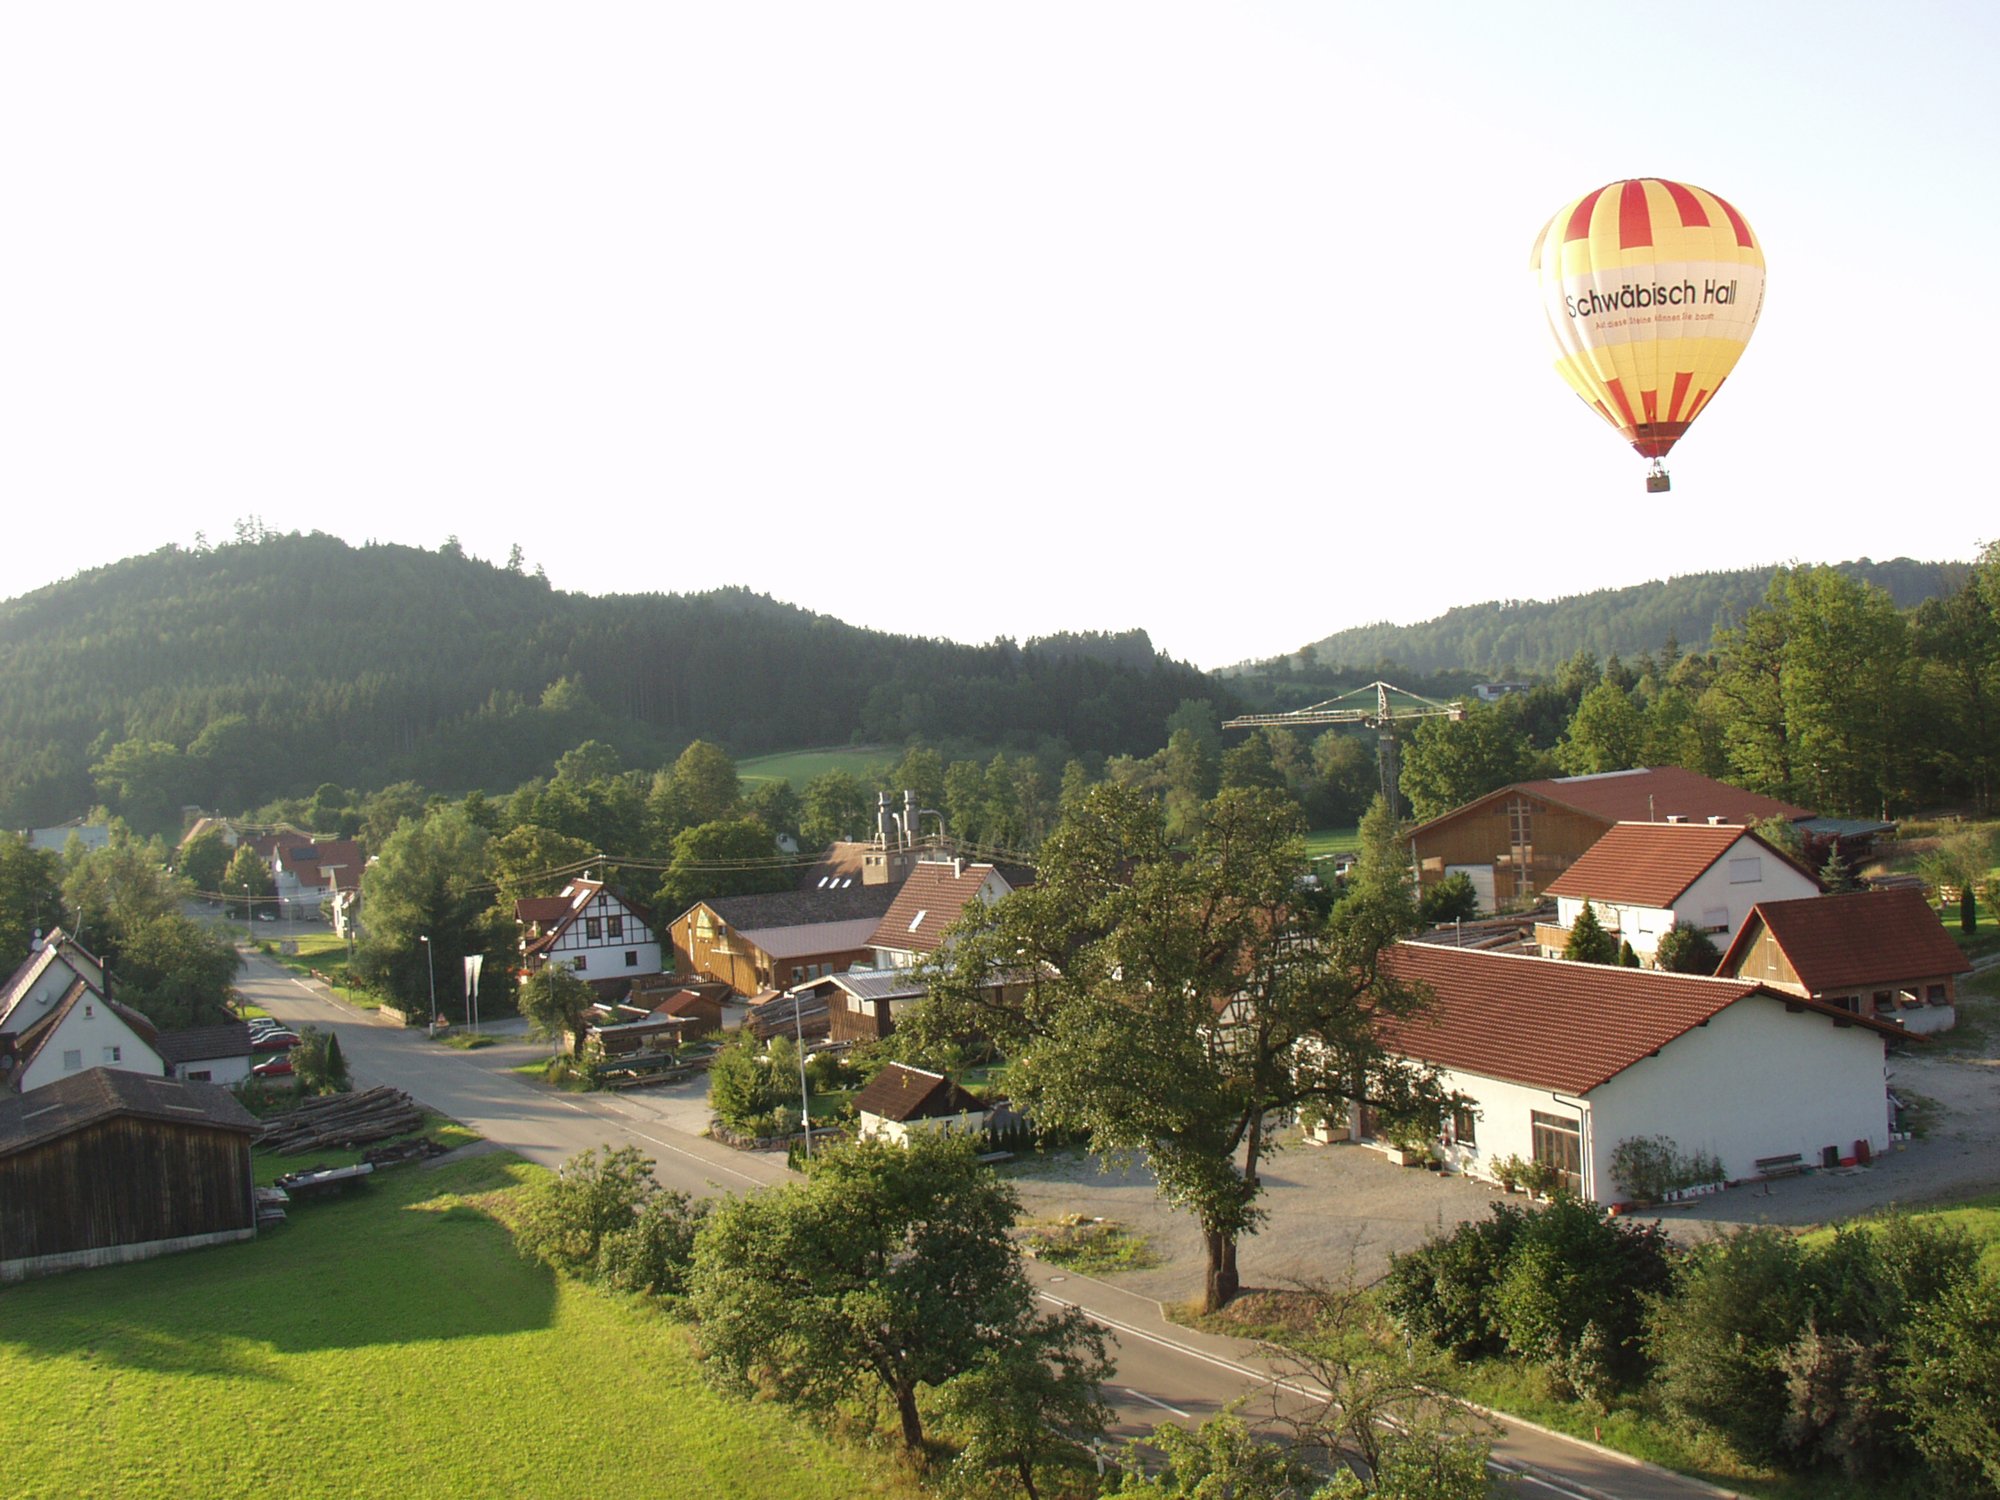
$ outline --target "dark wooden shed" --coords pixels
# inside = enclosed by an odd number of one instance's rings
[[[0,1097],[0,1282],[148,1257],[252,1237],[256,1231],[250,1144],[259,1124],[225,1088],[98,1067],[60,1080],[26,1095]]]

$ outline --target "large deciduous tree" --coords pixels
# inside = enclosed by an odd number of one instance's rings
[[[1515,718],[1494,708],[1474,707],[1457,721],[1442,717],[1421,721],[1402,750],[1399,788],[1419,821],[1431,819],[1523,777],[1531,765],[1531,749]]]
[[[21,835],[0,831],[0,964],[10,969],[27,955],[35,934],[53,929],[61,921],[62,907],[59,860],[55,852],[35,849]]]
[[[904,1146],[875,1141],[830,1150],[815,1159],[806,1181],[720,1204],[698,1235],[691,1285],[701,1344],[712,1369],[727,1387],[767,1393],[805,1410],[827,1410],[849,1396],[857,1380],[873,1380],[895,1410],[906,1448],[920,1453],[925,1439],[920,1394],[992,1369],[996,1357],[1012,1352],[1041,1362],[1044,1378],[1070,1377],[1090,1389],[1106,1374],[1100,1338],[1073,1308],[1056,1318],[1041,1318],[1009,1232],[1019,1205],[1011,1189],[977,1161],[971,1140],[924,1133]]]
[[[1204,1305],[1218,1308],[1238,1290],[1237,1242],[1260,1224],[1261,1167],[1278,1113],[1303,1107],[1331,1115],[1364,1098],[1388,1119],[1435,1119],[1445,1100],[1434,1075],[1384,1054],[1375,1037],[1378,1015],[1408,1013],[1418,1000],[1378,972],[1377,957],[1408,920],[1407,890],[1393,913],[1351,896],[1326,924],[1298,899],[1304,861],[1297,807],[1265,789],[1223,792],[1210,806],[1192,846],[1178,849],[1168,840],[1158,804],[1142,793],[1109,786],[1096,789],[1063,819],[1043,848],[1037,883],[968,914],[911,1025],[913,1045],[934,1049],[974,1029],[994,1039],[1014,1061],[1009,1084],[1027,1111],[1048,1126],[1089,1131],[1099,1151],[1146,1154],[1166,1200],[1196,1216],[1207,1245]]]
[[[490,1006],[506,997],[515,955],[515,930],[490,907],[489,835],[458,806],[438,806],[421,819],[403,822],[361,877],[366,936],[355,962],[363,981],[389,993],[403,1009],[429,1013],[433,974],[440,1010],[463,989],[462,958],[472,954],[486,955],[480,998]]]

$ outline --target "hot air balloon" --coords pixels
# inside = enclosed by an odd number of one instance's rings
[[[1747,220],[1728,202],[1701,188],[1655,177],[1611,182],[1562,207],[1537,237],[1531,259],[1557,352],[1556,369],[1576,392],[1652,463],[1646,487],[1655,493],[1671,488],[1660,460],[1713,400],[1754,331],[1763,301],[1765,259]]]

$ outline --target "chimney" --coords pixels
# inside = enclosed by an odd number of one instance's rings
[[[1707,822],[1709,826],[1723,826],[1727,823],[1727,819],[1721,815],[1712,815],[1708,815]]]
[[[961,878],[964,872],[964,861],[962,857],[955,857],[952,860],[954,874],[954,878]]]
[[[889,795],[887,790],[878,792],[877,839],[878,845],[886,850],[889,846]]]
[[[1677,825],[1684,823],[1685,819],[1684,815],[1671,813],[1665,817],[1665,823]]]
[[[916,795],[913,789],[905,788],[903,794],[903,826],[905,847],[913,847],[917,840],[919,810]]]

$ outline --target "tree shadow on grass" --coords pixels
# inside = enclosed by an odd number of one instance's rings
[[[291,1221],[257,1240],[128,1265],[64,1275],[11,1288],[0,1301],[0,1354],[71,1358],[138,1369],[284,1381],[283,1355],[507,1335],[550,1327],[558,1294],[552,1273],[518,1255],[510,1233],[486,1204],[457,1195],[512,1186],[511,1159],[487,1155],[448,1173],[387,1175],[340,1201],[294,1206]]]

